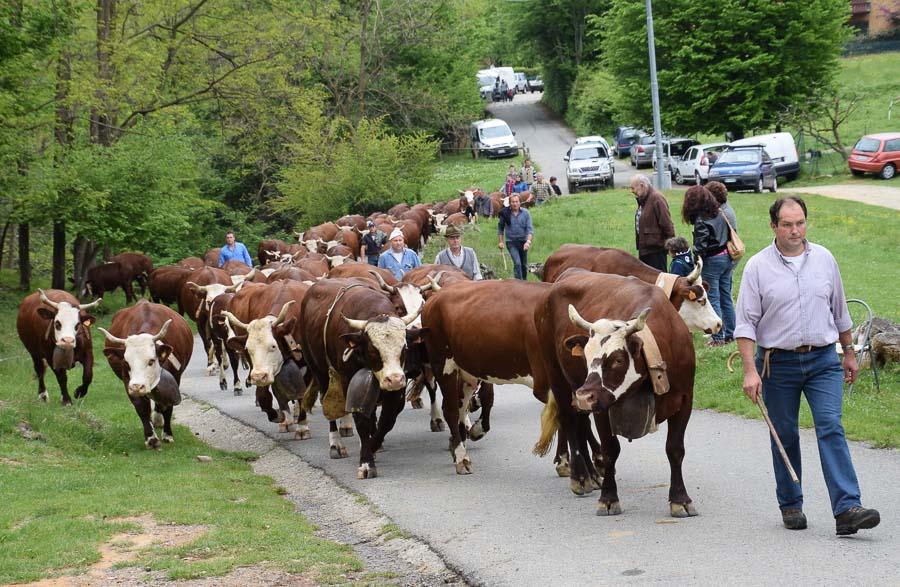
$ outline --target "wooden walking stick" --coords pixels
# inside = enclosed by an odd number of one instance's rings
[[[759,394],[755,403],[757,404],[768,427],[771,435],[774,440],[786,467],[792,479],[796,483],[800,483],[799,479],[789,460],[789,459],[771,420],[764,402]]]

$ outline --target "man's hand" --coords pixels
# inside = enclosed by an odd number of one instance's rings
[[[498,241],[498,248],[502,250],[503,248],[504,250],[504,244],[501,240],[499,243]]]
[[[761,380],[754,367],[753,371],[745,372],[743,386],[743,390],[745,394],[753,403],[757,403],[761,390]]]
[[[526,242],[523,247],[526,251],[530,249],[531,243],[531,241],[526,241]]]
[[[859,369],[855,353],[852,348],[843,354],[842,366],[844,370],[844,382],[850,384],[854,383],[857,378]]]

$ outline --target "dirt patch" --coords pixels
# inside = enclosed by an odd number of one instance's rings
[[[158,524],[149,514],[139,517],[117,518],[109,521],[133,523],[139,526],[139,530],[117,534],[99,547],[101,559],[80,575],[69,575],[47,579],[28,584],[31,587],[76,587],[124,584],[114,578],[119,572],[113,569],[114,565],[136,559],[142,551],[152,546],[172,548],[190,543],[206,532],[207,528],[203,526],[191,526]]]
[[[849,200],[877,206],[900,210],[900,187],[865,184],[838,184],[834,185],[812,186],[783,189],[779,190],[787,193],[804,193],[820,195],[831,198]]]

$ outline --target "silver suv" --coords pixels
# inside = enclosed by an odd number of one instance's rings
[[[587,187],[613,187],[614,181],[614,171],[610,163],[610,155],[607,147],[599,143],[575,144],[568,152],[564,159],[567,163],[566,173],[568,190],[570,194],[576,193],[579,189]]]

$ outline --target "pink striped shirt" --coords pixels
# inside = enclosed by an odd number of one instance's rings
[[[836,343],[839,333],[851,329],[852,321],[848,311],[839,268],[832,254],[825,247],[807,242],[805,252],[793,264],[777,250],[774,240],[772,244],[749,259],[742,276],[736,311],[735,338],[750,338],[763,348],[791,349],[806,345],[821,346]]]

